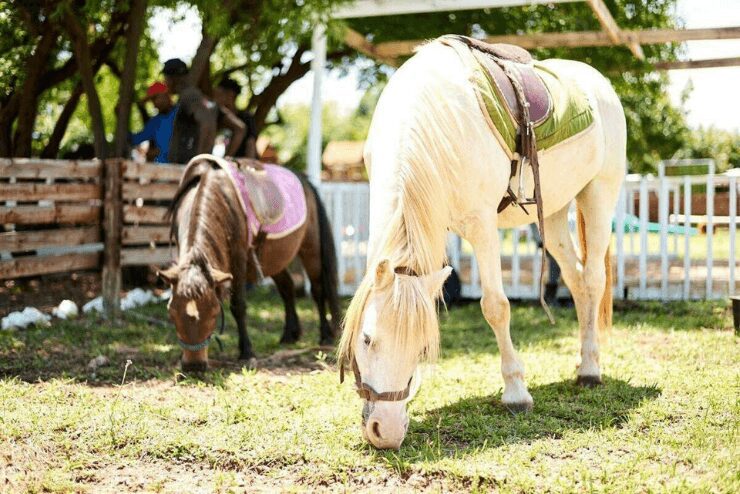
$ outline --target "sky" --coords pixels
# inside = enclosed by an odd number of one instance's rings
[[[694,87],[686,104],[689,125],[693,127],[708,126],[740,131],[740,98],[737,94],[740,83],[740,67],[703,69],[669,71],[670,82],[669,93],[673,101],[679,103],[681,92],[690,84]],[[173,15],[163,11],[155,15],[151,21],[152,32],[160,47],[159,52],[161,60],[176,57],[189,61],[193,56],[200,41],[200,22],[194,11],[182,10]],[[740,0],[678,0],[677,13],[684,21],[687,28],[719,27],[740,26]],[[356,107],[362,95],[362,91],[358,90],[358,80],[356,71],[352,71],[343,77],[337,72],[329,72],[324,79],[323,95],[326,101],[334,101],[339,109],[348,111]],[[717,41],[687,41],[685,59],[723,58],[740,56],[740,40],[721,40]],[[289,87],[278,101],[278,105],[301,103],[310,104],[313,76],[309,74]],[[721,102],[717,101],[718,94],[723,98]]]

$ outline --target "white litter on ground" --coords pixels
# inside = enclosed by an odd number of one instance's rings
[[[133,290],[129,291],[121,301],[121,310],[127,310],[145,305],[154,302],[159,302],[160,300],[158,297],[154,296],[151,290],[144,290],[140,288],[134,288]]]
[[[74,319],[79,315],[79,311],[78,307],[75,302],[65,299],[56,307],[52,311],[52,315],[61,319]]]
[[[89,361],[88,366],[88,370],[94,373],[100,367],[109,365],[109,360],[106,356],[100,355]]]
[[[25,328],[30,325],[34,325],[49,326],[49,322],[52,318],[33,307],[26,307],[22,312],[20,311],[12,312],[2,319],[1,326],[3,330],[16,329],[20,329]]]
[[[94,311],[99,312],[103,312],[103,300],[102,296],[98,296],[90,301],[83,305],[82,309],[83,313],[88,313]]]
[[[166,290],[161,296],[155,296],[151,290],[144,290],[140,288],[135,288],[130,291],[121,299],[120,306],[121,310],[127,310],[153,303],[160,302],[164,300],[168,300],[171,296],[171,290]],[[91,300],[84,305],[82,310],[85,314],[93,311],[99,312],[103,312],[103,302],[102,295]]]

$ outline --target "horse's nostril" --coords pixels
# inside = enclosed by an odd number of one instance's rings
[[[380,432],[379,423],[378,421],[373,421],[371,428],[372,428],[372,432],[375,437],[379,439],[383,439]]]

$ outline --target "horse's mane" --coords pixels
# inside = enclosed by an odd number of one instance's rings
[[[448,79],[438,72],[431,75],[404,77],[389,84],[384,92],[395,92],[382,97],[375,114],[366,146],[368,170],[372,182],[372,157],[374,150],[381,150],[387,163],[390,155],[396,166],[392,174],[396,179],[392,196],[394,203],[388,210],[393,212],[385,225],[373,259],[368,259],[368,269],[355,294],[346,313],[343,333],[338,350],[340,362],[352,358],[352,345],[361,329],[362,315],[373,289],[376,262],[388,258],[392,267],[403,267],[419,275],[426,275],[440,270],[446,262],[446,239],[449,222],[449,184],[455,181],[456,164],[465,153],[466,128],[462,120],[469,116],[470,108],[462,107],[461,100],[450,95]],[[438,353],[439,331],[435,304],[431,302],[419,276],[396,275],[391,294],[384,309],[392,312],[396,320],[398,351],[415,352],[421,348],[423,356],[433,359]],[[392,123],[399,120],[398,101],[408,101],[400,128]],[[426,66],[436,64],[433,55]],[[427,47],[440,47],[438,43],[431,43]],[[392,156],[387,153],[388,145],[392,150]],[[426,46],[418,53],[425,54]],[[389,98],[383,106],[383,97]]]
[[[187,227],[186,246],[178,245],[178,265],[183,269],[177,287],[179,293],[194,298],[202,296],[206,289],[214,285],[209,268],[214,267],[226,272],[230,270],[231,251],[235,238],[241,230],[242,214],[235,196],[235,191],[224,171],[219,168],[214,168],[210,162],[205,161],[188,168],[175,194],[167,214],[171,219],[170,237],[177,242],[180,228]],[[196,188],[189,216],[185,217],[178,214],[187,195],[193,188]]]

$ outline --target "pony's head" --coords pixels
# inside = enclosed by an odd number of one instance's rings
[[[183,371],[201,372],[208,369],[208,345],[216,328],[216,322],[221,310],[221,301],[232,278],[231,274],[222,272],[212,267],[203,256],[189,256],[185,262],[173,266],[157,274],[172,286],[172,295],[168,305],[169,316],[175,325],[178,341],[183,350],[181,363]]]
[[[418,276],[399,266],[392,266],[388,259],[383,259],[364,278],[347,312],[344,331],[339,349],[340,363],[349,363],[354,373],[358,392],[364,400],[362,412],[362,435],[378,449],[399,449],[408,427],[406,404],[414,395],[420,384],[419,362],[424,359],[434,360],[438,353],[439,333],[436,303],[444,282],[451,272],[449,267],[427,275]]]

